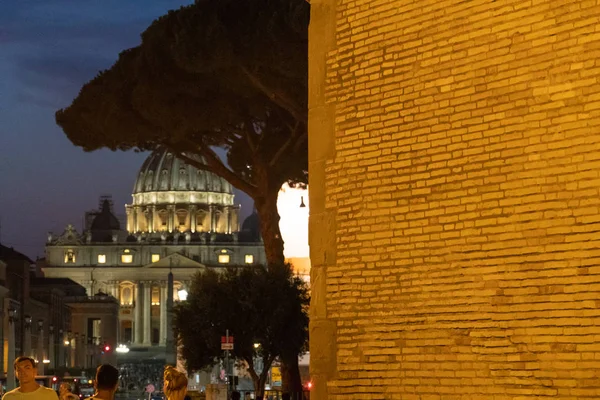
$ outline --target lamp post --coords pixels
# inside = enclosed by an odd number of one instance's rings
[[[54,361],[55,356],[54,329],[54,325],[50,325],[49,328],[48,349],[48,358],[49,362],[48,364],[50,369],[54,369],[55,365],[55,359]]]
[[[15,376],[14,364],[15,358],[15,328],[14,324],[16,316],[16,310],[12,308],[8,308],[8,348],[7,367],[6,365],[7,373],[7,383],[6,381],[7,390],[11,390],[16,387]]]
[[[72,332],[69,330],[66,335],[65,346],[66,346],[65,351],[65,366],[68,367],[73,367],[74,365],[74,352],[72,340],[73,338]]]
[[[40,319],[37,321],[38,331],[37,349],[38,371],[39,375],[45,375],[45,366],[44,362],[43,362],[45,358],[44,353],[44,341],[43,334],[44,336],[44,331],[43,327],[44,321]]]
[[[75,333],[74,336],[74,341],[73,339],[71,343],[72,349],[72,367],[80,367],[79,361],[80,345],[79,337],[79,333]]]
[[[29,357],[33,356],[32,355],[31,329],[32,321],[32,317],[28,315],[24,315],[24,326],[25,330],[24,339],[24,349],[23,354]]]
[[[65,365],[64,361],[64,357],[65,353],[64,348],[65,337],[63,329],[59,329],[58,334],[58,341],[56,349],[58,352],[56,363],[57,367]]]

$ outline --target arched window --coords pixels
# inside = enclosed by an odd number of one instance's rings
[[[76,257],[74,252],[72,249],[68,249],[65,253],[64,262],[66,264],[71,264],[75,263],[76,259]]]
[[[121,290],[121,305],[132,305],[133,303],[133,285],[131,284],[125,284],[127,285],[122,285]]]
[[[160,224],[164,231],[165,228],[166,229],[168,221],[168,212],[165,210],[160,210],[158,213],[159,221],[160,219]]]
[[[185,227],[187,224],[187,220],[188,212],[185,210],[181,209],[176,211],[177,223],[179,227]]]

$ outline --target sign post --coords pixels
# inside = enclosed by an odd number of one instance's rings
[[[232,379],[231,380],[232,370],[230,375],[229,351],[234,349],[234,337],[229,335],[229,329],[226,330],[226,335],[221,337],[221,349],[225,350],[226,354],[225,371],[226,373],[227,393],[228,400],[230,396]]]

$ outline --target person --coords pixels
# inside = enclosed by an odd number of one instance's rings
[[[60,384],[59,391],[59,399],[62,400],[79,400],[78,396],[72,393],[71,387],[67,382],[63,382]]]
[[[15,389],[8,392],[2,397],[2,400],[24,400],[28,399],[35,400],[58,400],[58,397],[55,391],[50,388],[43,387],[36,382],[35,379],[37,372],[36,361],[29,357],[19,357],[14,361],[14,366],[16,377],[19,381],[20,386]]]
[[[241,400],[241,396],[240,392],[236,391],[233,391],[231,394],[231,400]]]
[[[97,368],[94,382],[95,394],[87,399],[85,400],[114,400],[115,393],[118,389],[119,371],[114,366],[107,364],[102,364]]]
[[[183,400],[187,393],[187,389],[188,381],[186,376],[171,366],[166,366],[164,372],[164,387],[163,391],[167,398],[167,400]]]

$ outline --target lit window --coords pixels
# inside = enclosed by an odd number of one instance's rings
[[[156,305],[160,305],[160,291],[159,287],[154,287],[152,288],[151,297],[151,305],[155,306]]]
[[[70,249],[65,252],[64,262],[67,263],[75,263],[76,258],[75,257],[74,251],[71,249]]]
[[[127,264],[132,263],[133,259],[133,255],[131,254],[129,249],[125,249],[123,252],[123,254],[121,256],[121,262],[125,264]]]
[[[151,258],[151,262],[154,263],[159,261],[160,259],[160,255],[158,254],[152,254]]]
[[[230,256],[227,254],[220,254],[218,257],[218,262],[222,264],[226,264],[230,262]]]
[[[99,264],[105,264],[106,262],[106,255],[102,254],[98,255],[97,259]]]
[[[248,264],[252,264],[254,261],[254,256],[251,254],[246,254],[245,257],[245,263]]]

